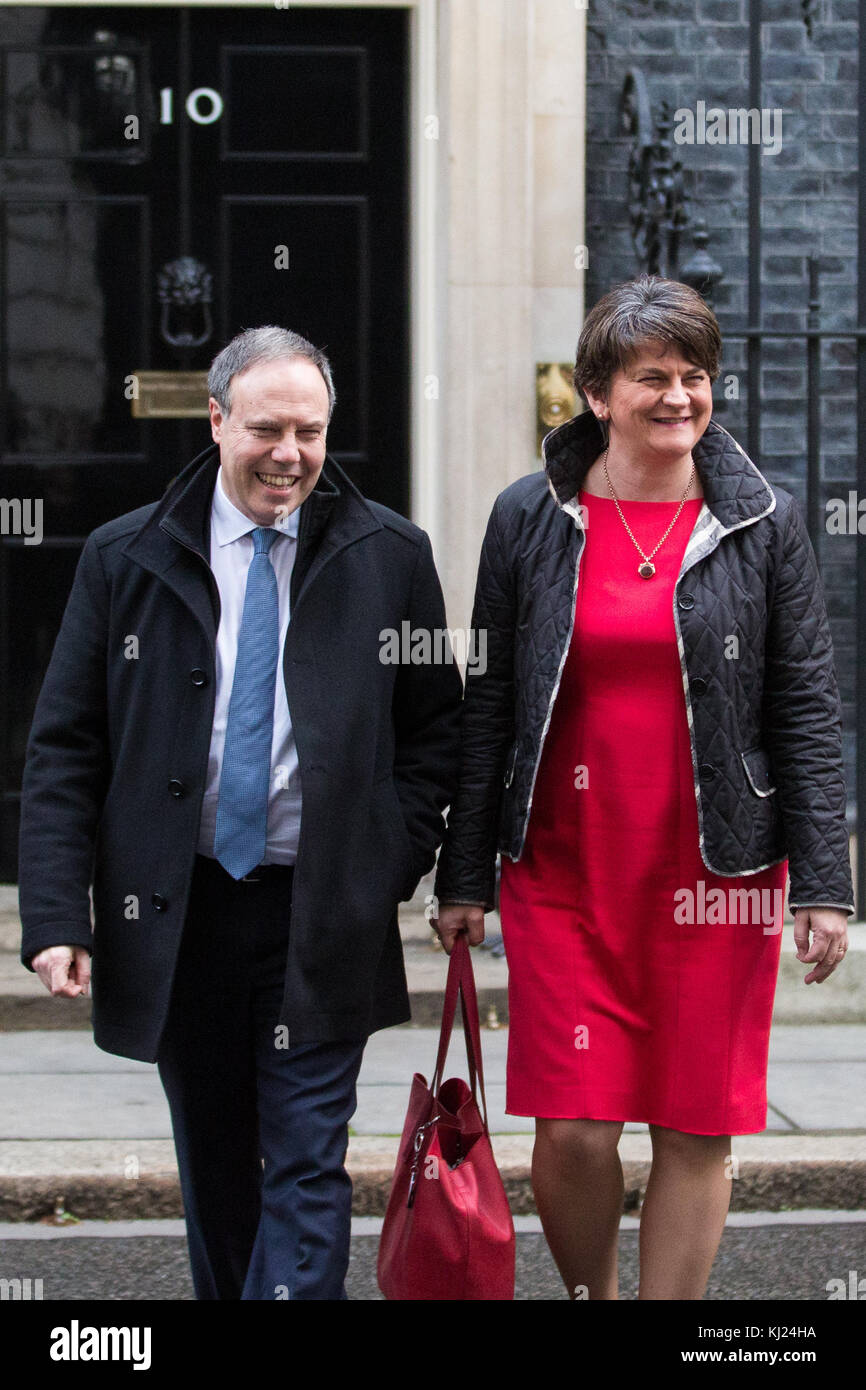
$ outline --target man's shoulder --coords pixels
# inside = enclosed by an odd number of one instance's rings
[[[395,511],[382,504],[365,497],[364,501],[375,518],[386,530],[401,537],[415,547],[420,546],[426,538],[426,532],[419,526]]]
[[[346,509],[357,517],[367,511],[386,532],[400,537],[416,550],[428,539],[427,534],[422,528],[391,508],[367,496],[347,474],[332,456],[327,455],[324,474],[338,501],[338,515]]]
[[[151,502],[104,523],[95,529],[88,538],[90,542],[101,550],[138,532],[146,523],[153,514],[159,504],[158,502]]]

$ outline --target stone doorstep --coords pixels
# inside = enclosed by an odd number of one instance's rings
[[[5,1141],[0,1144],[0,1221],[35,1221],[51,1213],[59,1200],[75,1217],[100,1220],[176,1218],[183,1214],[173,1146],[170,1141]],[[753,1135],[733,1140],[736,1163],[731,1211],[773,1211],[807,1209],[859,1210],[866,1207],[866,1136],[805,1135],[777,1136]],[[398,1137],[351,1137],[347,1162],[354,1184],[353,1214],[384,1215],[399,1144]],[[534,1214],[530,1176],[532,1136],[493,1135],[494,1151],[514,1215]],[[649,1135],[626,1133],[619,1142],[626,1186],[625,1211],[638,1211],[649,1174],[651,1151]]]
[[[0,1032],[76,1030],[90,1031],[90,1000],[61,1000],[0,995]],[[866,996],[859,995],[841,1000],[822,995],[792,1003],[787,995],[777,999],[773,1017],[774,1024],[796,1026],[812,1024],[837,1025],[866,1023]],[[444,991],[410,991],[412,1021],[405,1027],[438,1028],[441,1020]],[[490,1026],[508,1026],[507,987],[496,989],[478,988],[479,1009],[483,1030]],[[458,1009],[457,1028],[461,1027]]]
[[[852,947],[844,971],[820,987],[803,985],[804,967],[794,958],[791,928],[785,931],[774,1013],[775,1024],[840,1023],[866,1023],[866,924],[856,924],[851,930]],[[0,1031],[87,1029],[90,1025],[90,999],[63,1000],[50,998],[35,975],[22,969],[15,950],[0,948]],[[429,933],[424,937],[404,935],[404,952],[412,1009],[412,1027],[438,1027],[441,1017],[447,959],[442,951],[431,949]],[[479,949],[472,954],[482,1024],[504,1025],[508,1022],[507,969],[505,961]],[[491,932],[497,923],[491,919]]]

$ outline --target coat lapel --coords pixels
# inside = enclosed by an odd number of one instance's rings
[[[293,620],[304,596],[336,554],[366,535],[379,531],[382,527],[363,496],[331,456],[327,456],[316,486],[302,504],[297,554],[291,582],[291,612]]]
[[[210,644],[214,649],[219,618],[219,599],[217,587],[209,568],[210,534],[210,505],[218,467],[218,449],[215,444],[195,458],[174,481],[140,530],[132,538],[125,548],[124,554],[165,583],[192,612],[204,630]]]

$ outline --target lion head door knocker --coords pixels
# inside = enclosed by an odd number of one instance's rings
[[[137,97],[137,75],[134,61],[128,54],[115,51],[120,41],[116,33],[105,29],[97,29],[93,35],[93,43],[105,47],[106,53],[94,59],[94,73],[96,90],[103,96],[120,105],[121,110],[134,110]]]
[[[200,346],[208,341],[212,334],[213,324],[211,308],[213,293],[213,276],[202,262],[190,256],[183,256],[165,264],[157,274],[157,294],[161,305],[160,334],[167,343],[176,348],[191,348]]]

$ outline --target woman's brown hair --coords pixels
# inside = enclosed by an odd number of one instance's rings
[[[680,352],[684,358],[707,371],[711,381],[718,376],[722,342],[718,323],[712,311],[697,292],[685,284],[655,276],[644,275],[613,288],[589,311],[579,338],[573,375],[574,384],[585,400],[585,387],[604,399],[615,371],[624,369],[648,340],[660,341]]]

